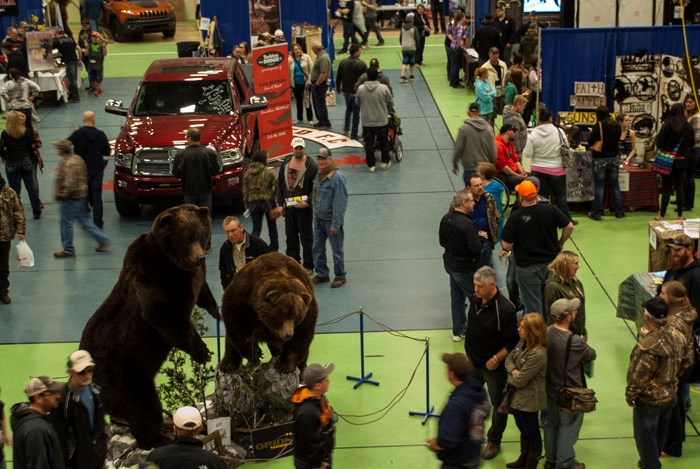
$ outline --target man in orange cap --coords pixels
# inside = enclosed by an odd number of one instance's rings
[[[547,277],[547,266],[558,254],[573,231],[574,227],[570,219],[555,206],[547,204],[538,204],[538,189],[532,181],[526,180],[514,187],[520,198],[521,208],[513,212],[506,223],[502,235],[502,256],[507,256],[509,251],[514,251],[515,276],[525,312],[538,312],[543,314],[542,295],[544,284]],[[561,236],[557,239],[558,229],[562,230]]]

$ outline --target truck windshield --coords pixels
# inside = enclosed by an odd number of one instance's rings
[[[162,82],[144,83],[139,90],[134,109],[134,116],[154,116],[192,114],[214,115],[230,114],[233,110],[231,92],[227,81],[223,80],[219,81],[206,81],[178,82]]]

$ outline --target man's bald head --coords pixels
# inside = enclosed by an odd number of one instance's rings
[[[95,126],[96,120],[96,118],[94,112],[90,111],[86,111],[83,116],[83,122],[85,126]]]

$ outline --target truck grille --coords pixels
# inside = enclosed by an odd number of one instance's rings
[[[176,149],[162,149],[164,148],[155,149],[151,148],[137,151],[135,156],[133,174],[143,176],[172,176],[171,169],[171,165],[175,155]]]
[[[158,18],[167,17],[169,12],[167,11],[169,10],[147,10],[149,11],[145,11],[139,12],[139,17],[142,18]]]

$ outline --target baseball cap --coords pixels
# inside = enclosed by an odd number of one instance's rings
[[[504,123],[500,129],[500,134],[503,134],[510,130],[517,130],[513,125],[509,123]]]
[[[685,248],[694,248],[695,244],[692,238],[685,234],[682,234],[671,241],[668,245],[669,247],[678,249]]]
[[[474,102],[470,104],[468,110],[471,112],[480,112],[480,106],[478,103]]]
[[[473,368],[469,360],[464,353],[443,353],[442,357],[442,361],[447,365],[449,370],[459,375],[463,376],[471,373]]]
[[[331,153],[329,149],[325,147],[320,147],[317,154],[317,159],[320,158],[332,158]]]
[[[309,386],[319,383],[325,379],[334,369],[334,363],[329,363],[325,366],[315,363],[307,366],[304,370],[301,377],[304,385]]]
[[[68,361],[68,370],[79,373],[86,368],[96,366],[89,352],[83,350],[79,350],[70,354]]]
[[[495,53],[499,53],[500,52],[498,48],[494,47],[491,47],[489,50],[489,54]]]
[[[61,151],[68,152],[72,152],[73,150],[73,144],[71,141],[67,140],[60,140],[53,143],[54,147]]]
[[[173,416],[173,422],[176,427],[186,430],[192,430],[202,425],[202,418],[200,412],[196,408],[189,406],[185,406],[178,409]]]
[[[536,186],[531,181],[525,180],[516,186],[515,189],[518,194],[524,197],[530,197],[536,195],[538,191]]]
[[[535,176],[527,176],[525,180],[532,182],[539,191],[540,183],[541,185],[539,178]]]
[[[297,137],[295,138],[293,138],[291,143],[291,147],[294,148],[301,146],[303,148],[305,148],[305,143],[304,139]]]
[[[649,313],[653,317],[661,319],[668,317],[668,306],[666,302],[662,299],[658,297],[655,297],[645,301],[642,305],[645,311]]]
[[[562,319],[567,315],[578,309],[580,306],[580,301],[578,298],[570,299],[564,298],[557,300],[551,305],[550,310],[550,315],[553,320],[558,321]]]
[[[25,394],[29,397],[35,396],[47,392],[60,392],[66,384],[62,382],[58,382],[47,376],[38,376],[30,379],[30,380],[25,389]]]

